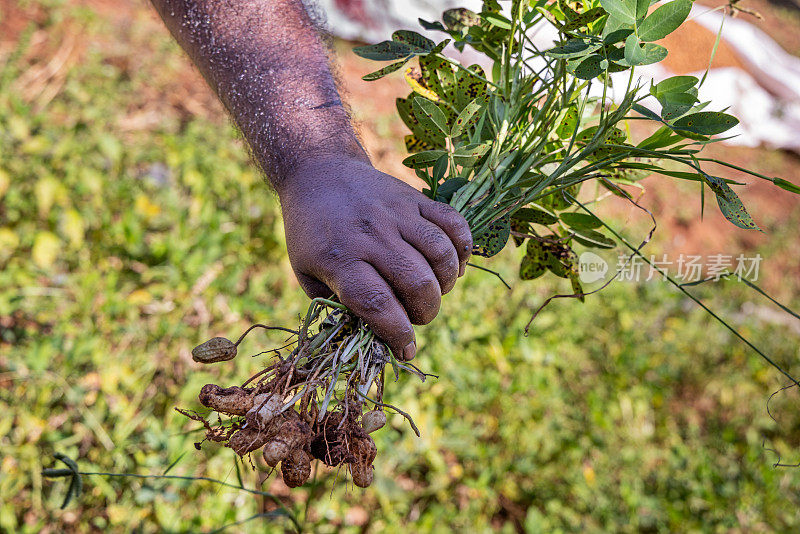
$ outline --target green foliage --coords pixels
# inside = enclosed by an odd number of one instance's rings
[[[779,384],[761,363],[677,294],[658,283],[616,285],[581,307],[562,305],[543,311],[529,337],[523,334],[526,316],[553,288],[516,284],[510,293],[485,274],[470,269],[448,298],[435,325],[418,330],[420,365],[443,378],[422,383],[402,377],[391,385],[390,399],[410,411],[423,432],[419,440],[397,416],[376,437],[381,453],[373,487],[365,491],[343,486],[336,472],[318,471],[316,482],[281,498],[287,509],[264,512],[265,497],[196,479],[197,475],[268,491],[247,463],[235,464],[231,450],[207,445],[199,455],[193,446],[203,431],[172,410],[176,406],[197,409],[196,393],[203,384],[254,373],[260,363],[246,356],[213,368],[193,365],[188,349],[213,335],[232,335],[258,321],[292,324],[305,306],[302,290],[293,285],[275,201],[252,168],[237,134],[224,123],[165,111],[154,124],[135,123],[139,111],[161,103],[151,93],[182,73],[183,55],[164,32],[157,37],[136,18],[130,28],[135,69],[126,69],[105,43],[114,37],[101,25],[86,26],[87,57],[68,71],[62,91],[46,106],[38,110],[9,85],[29,66],[17,56],[6,60],[0,72],[0,311],[0,530],[4,532],[208,532],[240,521],[229,532],[284,532],[293,528],[285,513],[303,518],[308,498],[308,532],[561,531],[608,532],[798,530],[800,471],[771,467],[778,458],[762,448],[762,440],[793,462],[800,438],[795,395],[791,389],[771,401],[777,423],[766,416],[764,400]],[[797,361],[800,339],[785,326],[740,319],[783,365]],[[551,225],[559,220],[550,207],[558,198],[551,195],[514,213],[518,220]],[[739,313],[747,300],[735,286],[725,286],[709,295],[726,311]],[[491,263],[511,281],[524,251],[504,250]],[[240,347],[243,356],[283,340],[262,333]],[[74,475],[77,471],[177,476],[173,480]],[[63,21],[71,11],[48,1],[52,21]],[[463,182],[439,185],[438,193],[452,194]],[[789,234],[775,249],[790,248]]]
[[[438,186],[448,182],[448,202],[462,213],[472,227],[476,254],[490,256],[499,252],[497,238],[509,228],[517,245],[550,232],[569,249],[574,245],[612,249],[616,244],[596,225],[590,229],[567,222],[582,214],[573,203],[583,182],[595,180],[618,195],[630,198],[621,186],[631,185],[649,173],[708,183],[716,194],[721,211],[734,225],[748,229],[758,228],[727,181],[710,178],[701,167],[701,152],[713,135],[724,133],[738,124],[737,119],[725,113],[704,110],[710,102],[698,102],[698,78],[678,75],[652,86],[649,92],[661,105],[660,115],[639,104],[648,95],[633,83],[635,66],[656,63],[668,56],[666,48],[653,42],[669,35],[685,21],[692,6],[691,0],[672,0],[649,12],[650,0],[603,0],[575,5],[561,0],[554,2],[513,2],[509,19],[495,2],[485,2],[479,14],[462,8],[444,12],[443,23],[420,22],[426,30],[448,33],[459,49],[469,45],[493,62],[492,81],[473,66],[466,66],[442,54],[442,44],[431,41],[417,51],[421,73],[405,75],[414,92],[406,99],[398,99],[398,112],[414,134],[406,143],[413,155],[404,160],[427,184],[426,193],[439,200]],[[543,52],[527,41],[527,30],[543,21],[554,25],[562,40]],[[548,205],[558,216],[549,223],[515,217],[515,212],[531,209],[533,201]],[[627,122],[632,119],[654,122],[660,127],[652,136],[638,143],[630,138]],[[622,101],[614,102],[608,97],[611,72],[631,71]],[[478,154],[463,159],[465,147],[486,147]],[[602,84],[602,97],[590,92],[591,83]],[[445,172],[431,172],[433,166],[446,160]],[[778,179],[766,178],[786,190],[795,190]],[[687,171],[674,171],[676,163],[688,167]],[[545,67],[532,71],[530,61]],[[461,184],[457,191],[450,191],[454,183]],[[469,97],[460,95],[470,87]]]

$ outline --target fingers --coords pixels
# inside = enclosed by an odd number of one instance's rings
[[[459,276],[463,275],[465,270],[466,264],[471,254],[472,248],[472,235],[468,225],[464,218],[455,209],[448,205],[440,202],[430,201],[425,202],[420,202],[419,207],[420,214],[426,219],[435,224],[444,231],[451,241],[454,246],[458,256],[459,262]]]
[[[384,341],[399,360],[411,360],[415,356],[416,348],[413,328],[407,314],[382,276],[369,264],[362,261],[350,263],[344,276],[338,276],[337,283],[331,282],[342,303],[371,326],[376,335]]]
[[[306,293],[311,299],[319,297],[326,298],[330,298],[334,293],[329,287],[315,278],[296,271],[295,273],[300,285]]]
[[[425,219],[412,222],[405,228],[401,228],[401,236],[424,257],[435,275],[442,295],[446,294],[455,286],[459,273],[459,258],[453,243],[440,227]]]
[[[427,324],[435,318],[440,306],[442,293],[437,277],[425,257],[416,249],[398,235],[393,240],[382,240],[370,247],[364,259],[373,266],[388,284],[399,301],[403,306],[412,324]]]

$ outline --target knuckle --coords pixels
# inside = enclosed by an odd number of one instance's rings
[[[332,264],[341,264],[349,261],[349,254],[345,245],[341,243],[331,243],[329,247],[326,247],[320,256],[323,260]]]
[[[446,219],[448,223],[454,226],[458,226],[464,223],[464,219],[460,213],[454,208],[446,204],[442,203],[440,209],[443,215]]]
[[[431,248],[431,256],[432,260],[439,268],[447,271],[456,269],[458,265],[458,260],[456,252],[452,245],[448,243],[440,243]]]
[[[387,313],[391,306],[393,299],[391,295],[381,290],[369,290],[359,296],[360,307],[363,313],[370,316],[379,315]]]

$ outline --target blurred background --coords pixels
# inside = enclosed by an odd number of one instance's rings
[[[418,439],[398,415],[375,438],[379,449],[374,486],[362,491],[334,471],[318,468],[314,483],[290,492],[279,479],[235,461],[232,450],[208,444],[194,449],[204,432],[172,408],[199,408],[195,395],[206,382],[235,385],[261,367],[263,356],[203,368],[191,361],[190,348],[215,335],[235,337],[255,321],[291,327],[308,304],[289,267],[276,197],[267,188],[216,99],[145,1],[0,0],[0,532],[197,532],[229,527],[232,533],[291,530],[288,513],[318,532],[498,531],[749,532],[793,531],[800,527],[800,469],[773,465],[800,462],[800,417],[797,391],[789,389],[765,403],[787,380],[684,296],[662,281],[618,282],[581,303],[562,299],[547,307],[524,336],[529,315],[551,294],[568,289],[566,281],[547,276],[530,283],[515,278],[521,251],[511,248],[484,264],[499,271],[513,286],[509,292],[494,276],[472,269],[445,300],[438,319],[418,331],[418,366],[440,377],[421,383],[408,375],[387,386],[386,399],[413,415],[423,435]],[[749,184],[737,190],[764,234],[736,229],[709,202],[702,220],[696,188],[658,178],[645,179],[641,203],[653,211],[660,226],[646,254],[762,255],[758,284],[790,307],[800,308],[799,198],[740,174],[725,173]],[[402,164],[404,127],[394,114],[394,98],[410,92],[401,75],[370,84],[359,79],[376,66],[351,54],[352,41],[334,40],[341,80],[366,146],[377,168],[414,182]],[[787,370],[800,375],[800,322],[742,285],[718,281],[691,289]],[[800,158],[784,134],[782,142],[758,137],[747,145],[711,145],[709,155],[800,184]],[[283,504],[204,481],[86,477],[83,495],[60,510],[68,481],[42,479],[41,468],[56,467],[56,451],[75,459],[82,471],[209,477],[270,492]],[[747,0],[764,17],[743,19],[765,32],[791,58],[800,54],[800,11],[792,0]],[[692,22],[672,41],[666,67],[676,74],[704,69],[716,35]],[[793,95],[780,93],[733,44],[722,41],[718,66],[740,68],[767,94],[774,119],[792,132]],[[369,2],[323,2],[344,37],[374,40],[384,35],[357,14]],[[639,242],[649,230],[648,218],[625,203],[610,201],[602,209],[632,241]],[[248,355],[281,343],[280,335],[251,334],[239,354]],[[792,63],[782,55],[768,74],[779,81]],[[415,2],[436,19],[434,2]],[[342,17],[357,21],[346,33]]]

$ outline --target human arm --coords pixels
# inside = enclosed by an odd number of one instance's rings
[[[373,168],[359,142],[337,90],[324,43],[300,0],[151,0],[167,26],[218,95],[247,140],[256,159],[280,198],[290,261],[302,287],[311,297],[338,295],[341,302],[366,321],[400,359],[411,359],[415,352],[413,325],[430,322],[438,311],[441,295],[452,289],[471,252],[471,235],[464,219],[449,206],[432,201],[408,185]]]

